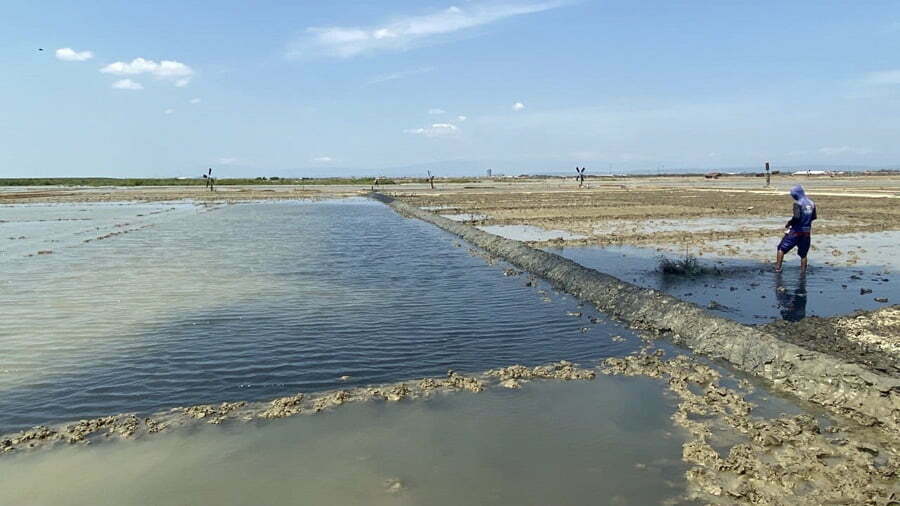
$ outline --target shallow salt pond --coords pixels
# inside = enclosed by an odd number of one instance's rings
[[[657,289],[707,308],[714,313],[745,323],[764,323],[776,319],[796,321],[809,316],[825,317],[846,314],[858,309],[871,310],[900,302],[900,279],[896,279],[894,267],[878,262],[848,266],[824,265],[820,257],[810,257],[810,271],[804,276],[798,270],[796,256],[786,257],[783,273],[773,273],[773,266],[759,261],[705,255],[697,258],[701,265],[713,269],[711,273],[694,276],[666,275],[659,271],[660,256],[677,259],[683,256],[670,251],[627,246],[552,248],[547,249],[581,264],[643,287]],[[871,244],[874,251],[879,241],[861,237],[859,244]],[[836,242],[831,237],[818,239],[826,244]],[[886,298],[889,302],[879,302],[876,298]],[[883,256],[874,256],[879,261]]]
[[[29,246],[0,256],[0,424],[0,434],[33,426],[127,412],[147,413],[170,407],[240,400],[262,400],[297,393],[442,375],[451,369],[472,373],[516,363],[535,365],[563,359],[579,362],[630,353],[641,344],[632,332],[540,283],[528,286],[528,275],[504,276],[507,265],[490,265],[457,239],[422,221],[405,219],[379,203],[358,199],[345,201],[260,203],[208,207],[183,204],[0,206],[0,230],[18,229],[3,236],[24,235]],[[105,235],[138,222],[149,226],[97,240]],[[52,254],[25,256],[50,244]]]
[[[256,426],[204,427],[194,431],[165,434],[135,442],[108,443],[0,458],[0,475],[7,486],[0,487],[0,503],[38,505],[180,505],[189,504],[494,505],[658,504],[683,493],[685,465],[680,459],[684,435],[668,418],[675,406],[660,382],[644,378],[600,377],[593,381],[528,383],[520,390],[491,390],[479,394],[457,393],[397,404],[371,403],[343,406],[334,411],[312,416],[300,416]]]
[[[476,227],[483,231],[503,237],[508,239],[520,241],[545,241],[557,239],[569,240],[583,239],[587,237],[562,230],[549,230],[530,225],[486,225]]]

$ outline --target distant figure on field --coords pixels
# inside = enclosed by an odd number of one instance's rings
[[[582,187],[585,179],[584,173],[586,169],[585,167],[580,168],[576,166],[577,178],[579,182],[579,187]]]
[[[428,172],[428,180],[430,184],[432,191],[434,188],[434,175],[431,174],[430,169]]]
[[[770,171],[770,166],[769,162],[765,162],[765,169],[766,187],[768,188],[770,185],[771,172]]]
[[[791,189],[790,194],[794,200],[792,217],[785,226],[787,230],[778,246],[775,271],[781,273],[784,254],[797,246],[797,253],[801,260],[801,272],[805,272],[807,267],[807,256],[811,243],[811,233],[812,223],[817,217],[816,206],[814,202],[806,196],[804,189],[800,184]]]
[[[373,183],[372,187],[372,191],[375,191],[379,183],[379,177],[375,177]]]

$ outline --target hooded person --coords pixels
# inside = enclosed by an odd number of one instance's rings
[[[798,255],[801,259],[801,271],[805,271],[807,267],[807,257],[811,242],[812,223],[817,217],[816,206],[814,202],[806,196],[804,189],[800,184],[791,189],[790,194],[794,200],[792,217],[785,226],[786,232],[778,246],[775,271],[780,273],[784,255],[796,246]]]

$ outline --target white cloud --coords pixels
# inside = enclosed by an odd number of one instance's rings
[[[321,157],[316,157],[312,159],[313,162],[320,163],[329,163],[333,161],[334,161],[332,157],[328,156],[319,156]]]
[[[900,85],[900,70],[890,70],[886,71],[872,72],[864,76],[863,81],[865,84],[874,85]]]
[[[371,85],[378,84],[390,81],[401,79],[415,75],[422,74],[434,71],[435,67],[428,66],[430,67],[423,67],[416,69],[401,71],[377,76],[369,80],[366,84]]]
[[[459,122],[463,122],[467,120],[467,116],[463,115],[460,115],[456,117]]]
[[[515,102],[512,106],[512,110],[516,111],[520,111],[525,109],[525,105],[521,102]]]
[[[294,57],[315,56],[328,56],[347,58],[361,54],[383,50],[403,50],[439,36],[495,22],[510,17],[544,11],[563,5],[560,1],[546,1],[538,3],[517,3],[471,5],[464,8],[453,6],[443,10],[429,14],[398,17],[391,22],[379,26],[361,27],[311,27],[306,29],[306,35],[294,43],[288,52],[288,56]]]
[[[218,159],[218,163],[222,165],[230,165],[235,164],[238,160],[237,158],[231,157],[222,157]]]
[[[435,123],[427,127],[404,130],[404,133],[408,133],[418,135],[422,135],[426,137],[445,137],[455,135],[459,130],[457,126],[449,123]]]
[[[202,100],[199,98],[193,98],[189,100],[189,103],[193,104],[197,104],[201,102]]]
[[[435,115],[445,114],[446,112],[445,110],[438,108],[432,108],[428,110],[428,114]]]
[[[100,72],[119,76],[130,75],[150,74],[158,79],[171,81],[178,87],[186,86],[190,81],[195,72],[187,65],[177,61],[163,60],[158,62],[141,58],[135,58],[129,63],[118,61],[101,68]]]
[[[57,59],[65,61],[75,61],[79,62],[89,60],[95,55],[90,51],[76,51],[71,48],[65,47],[67,48],[61,48],[56,50],[55,55]]]
[[[116,89],[131,90],[142,90],[143,86],[139,83],[131,80],[132,79],[124,79],[116,81],[112,84],[112,88]]]
[[[873,153],[871,149],[865,148],[846,146],[839,146],[837,147],[823,147],[818,150],[819,153],[828,156],[835,156],[848,154],[855,155],[865,155]]]
[[[174,113],[175,111],[175,109],[169,108],[164,111],[165,116],[166,115],[170,115]]]

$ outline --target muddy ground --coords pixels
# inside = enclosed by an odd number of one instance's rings
[[[385,188],[386,192],[409,204],[421,207],[441,207],[440,213],[476,215],[478,225],[530,225],[549,230],[560,230],[586,238],[537,243],[561,246],[618,244],[647,245],[669,244],[689,247],[698,253],[730,253],[724,245],[710,245],[711,241],[774,237],[781,233],[781,221],[762,228],[751,226],[756,221],[782,218],[785,223],[790,216],[792,200],[786,194],[793,184],[803,184],[819,207],[819,219],[815,226],[815,234],[828,234],[900,230],[900,177],[877,176],[844,178],[776,177],[770,188],[765,188],[762,180],[743,178],[710,181],[702,178],[651,178],[589,181],[587,187],[581,188],[573,181],[551,184],[495,185],[477,190],[446,187],[435,191]],[[705,230],[701,227],[677,230],[683,221],[701,219],[738,219],[734,228]]]
[[[900,377],[900,304],[870,312],[857,312],[851,315],[829,318],[809,317],[797,322],[778,321],[762,326],[762,328],[786,340],[810,349],[844,357],[846,359],[889,374]]]

